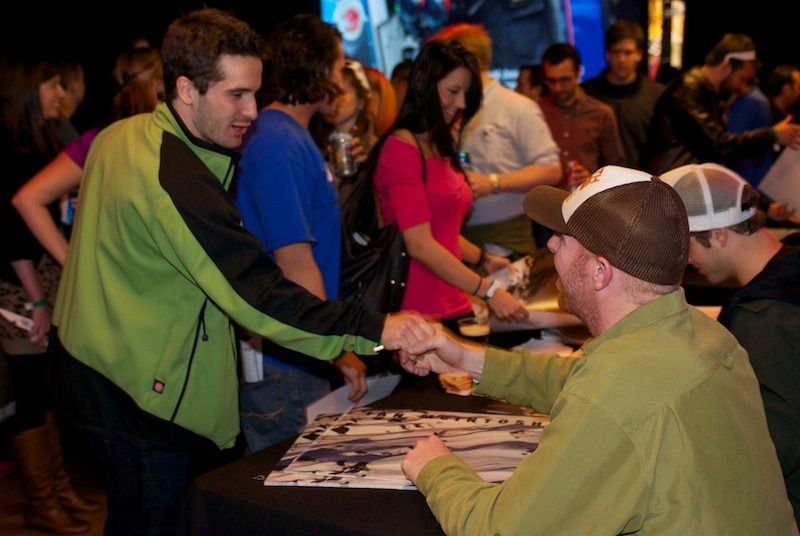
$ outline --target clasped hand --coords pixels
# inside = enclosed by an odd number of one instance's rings
[[[404,351],[400,351],[401,364],[406,371],[423,376],[427,375],[431,372],[441,373],[467,371],[475,379],[480,379],[485,351],[484,347],[456,337],[441,325],[437,323],[435,335],[409,347]],[[401,462],[401,470],[412,483],[416,484],[419,474],[427,463],[436,458],[451,454],[450,450],[439,436],[434,434],[426,438],[418,440]]]

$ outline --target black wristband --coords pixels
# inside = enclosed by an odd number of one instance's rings
[[[477,296],[480,294],[478,294],[479,292],[483,282],[483,278],[479,278],[479,282],[474,292],[473,291],[473,295]]]
[[[485,249],[481,247],[479,258],[477,264],[476,262],[476,266],[481,267],[486,261],[486,257],[487,253]]]

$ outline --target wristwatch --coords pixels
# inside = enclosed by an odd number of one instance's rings
[[[497,173],[490,173],[489,176],[489,180],[491,184],[492,194],[496,194],[500,192],[501,182],[499,177]]]

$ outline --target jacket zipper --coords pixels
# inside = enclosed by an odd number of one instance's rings
[[[188,385],[192,367],[198,343],[198,340],[208,341],[208,337],[206,329],[204,314],[208,303],[208,298],[206,297],[199,313],[194,340],[181,392],[170,421],[174,421],[181,406]],[[202,337],[200,334],[202,329]]]

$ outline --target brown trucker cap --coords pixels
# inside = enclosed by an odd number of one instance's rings
[[[673,188],[650,174],[634,169],[618,166],[605,166],[596,171],[589,179],[572,192],[551,186],[536,186],[527,193],[523,202],[524,211],[533,220],[559,233],[572,236],[588,250],[596,255],[604,257],[615,267],[635,277],[655,284],[674,285],[681,282],[688,260],[689,235],[688,220],[683,202]]]

